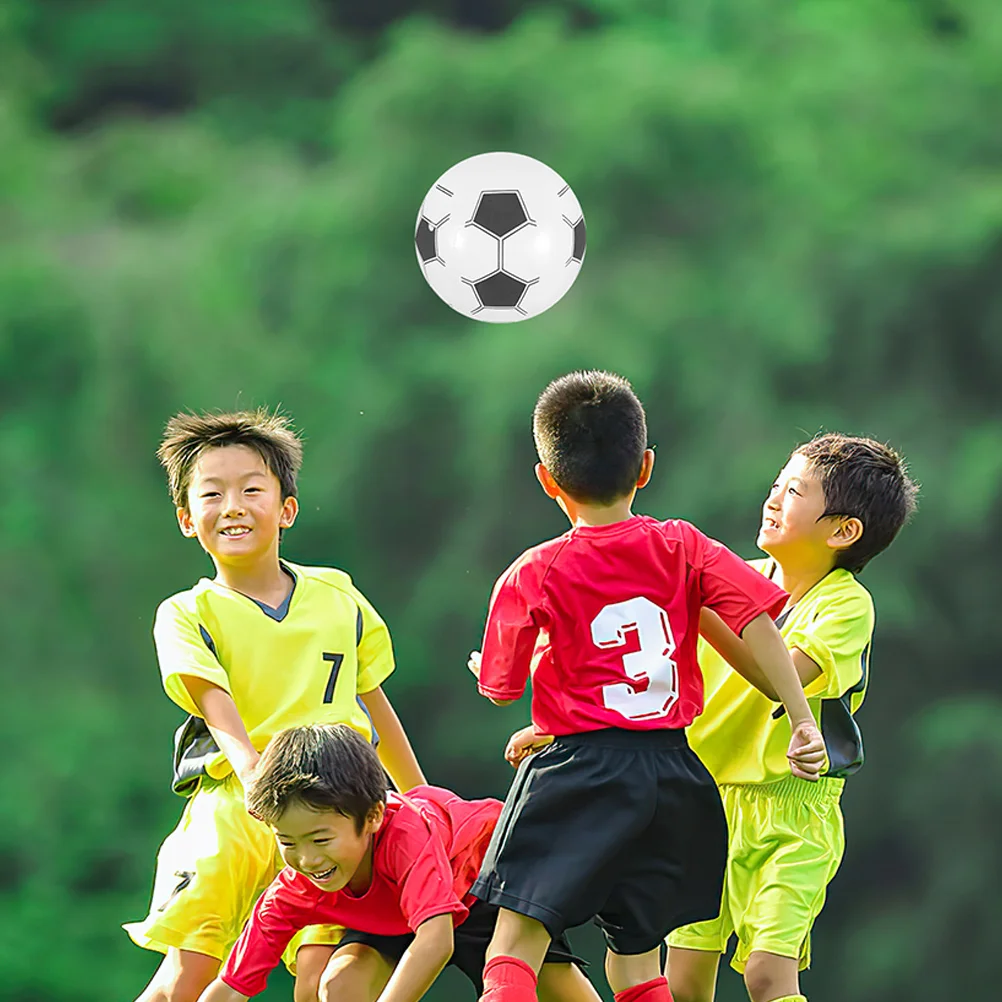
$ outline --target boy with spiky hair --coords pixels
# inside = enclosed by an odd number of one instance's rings
[[[871,439],[825,433],[795,450],[772,486],[764,505],[757,544],[769,557],[749,562],[756,572],[782,586],[790,594],[778,624],[827,745],[829,764],[818,784],[806,785],[786,776],[784,751],[791,725],[771,700],[730,669],[729,664],[764,690],[770,690],[746,645],[715,615],[704,612],[701,623],[705,639],[698,654],[706,688],[706,711],[689,728],[689,741],[719,784],[729,824],[729,849],[724,891],[717,918],[679,928],[670,937],[668,976],[676,1002],[713,1002],[719,960],[733,932],[739,941],[731,965],[743,974],[751,1002],[807,1002],[799,987],[799,972],[810,964],[810,931],[844,851],[843,820],[839,804],[844,781],[863,764],[862,741],[853,716],[865,696],[874,617],[872,599],[855,575],[890,544],[915,508],[916,489],[896,451]]]
[[[261,897],[218,979],[206,991],[199,1002],[241,1002],[261,992],[290,939],[308,923],[330,923],[346,929],[319,983],[320,998],[353,1002],[419,1002],[447,963],[456,964],[479,989],[485,954],[497,911],[468,894],[502,806],[496,799],[465,801],[445,788],[417,786],[405,796],[387,792],[383,770],[371,746],[346,725],[316,725],[285,730],[273,738],[255,770],[247,792],[247,807],[273,829],[287,866]],[[541,989],[548,1002],[600,1002],[565,940],[549,946],[541,976]]]
[[[198,540],[214,564],[215,576],[165,600],[156,611],[154,637],[163,684],[168,696],[190,715],[175,737],[174,791],[189,798],[178,826],[160,848],[150,912],[144,921],[124,926],[135,943],[166,955],[139,1002],[194,1002],[218,972],[258,896],[281,867],[271,832],[244,809],[244,787],[261,751],[277,730],[310,722],[345,722],[367,739],[378,732],[381,758],[397,787],[406,789],[425,781],[403,730],[381,686],[394,667],[389,631],[375,610],[341,569],[296,566],[279,558],[280,534],[294,524],[298,510],[296,478],[302,459],[301,442],[284,416],[261,409],[234,413],[176,415],[169,422],[158,455],[166,471],[181,533]],[[295,953],[298,979],[309,987],[335,931],[309,929]]]
[[[769,684],[780,694],[794,727],[788,742],[789,767],[798,778],[815,779],[825,760],[824,746],[788,653],[772,619],[786,600],[785,592],[687,522],[635,516],[631,509],[636,491],[648,483],[653,465],[643,408],[626,379],[604,372],[576,372],[555,381],[541,393],[532,423],[538,455],[537,479],[571,521],[571,531],[524,552],[499,579],[491,600],[479,666],[479,692],[501,705],[521,697],[531,670],[533,724],[556,740],[521,764],[473,893],[501,908],[484,975],[484,1002],[534,1002],[536,975],[550,938],[595,917],[607,940],[606,973],[617,1002],[669,1002],[671,995],[660,968],[660,943],[675,926],[716,914],[728,848],[724,813],[713,779],[686,744],[685,729],[702,710],[702,681],[695,658],[700,609],[708,606],[748,644]]]

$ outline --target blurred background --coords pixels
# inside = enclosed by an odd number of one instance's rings
[[[169,790],[171,733],[183,716],[161,692],[149,631],[156,603],[211,570],[204,553],[181,537],[154,453],[164,422],[175,410],[281,404],[307,437],[299,522],[283,543],[288,559],[346,567],[391,625],[400,667],[388,686],[430,778],[470,796],[503,795],[510,775],[500,756],[505,736],[528,719],[525,702],[502,711],[477,696],[464,662],[478,640],[491,583],[518,551],[566,527],[532,477],[531,406],[546,381],[576,367],[604,366],[630,377],[646,405],[659,464],[637,510],[689,519],[751,558],[762,498],[792,448],[823,428],[874,436],[902,449],[923,489],[919,516],[863,576],[879,611],[870,692],[860,715],[868,761],[844,794],[849,848],[815,932],[814,966],[802,982],[812,1002],[991,997],[1002,930],[1002,697],[998,571],[1002,504],[1002,9],[995,0],[550,0],[243,0],[3,0],[0,4],[0,501],[4,718],[0,731],[0,1000],[7,1002],[131,1001],[159,961],[131,944],[118,924],[145,915],[157,848],[184,806]],[[455,161],[493,149],[539,157],[571,183],[588,219],[588,254],[577,285],[551,312],[517,325],[482,325],[453,314],[424,284],[411,243],[417,210],[430,184]],[[433,1002],[473,997],[461,976],[449,971],[428,997]],[[723,970],[719,1002],[745,998],[739,977]],[[598,935],[583,928],[573,942],[598,960]],[[264,998],[292,998],[283,972]]]

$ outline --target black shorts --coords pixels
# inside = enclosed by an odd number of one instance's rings
[[[493,935],[498,911],[496,907],[479,900],[472,904],[468,917],[454,931],[454,951],[449,963],[458,967],[473,983],[479,994],[483,992],[483,972],[486,961],[486,951]],[[335,950],[351,943],[358,943],[371,947],[396,964],[414,939],[414,934],[391,936],[378,935],[347,929]],[[563,935],[552,941],[544,958],[544,963],[575,963],[582,967],[587,966],[584,960],[574,955],[569,944]]]
[[[603,930],[609,947],[618,954],[641,954],[658,947],[669,932],[682,925],[715,917],[719,912],[727,853],[727,825],[720,797],[712,777],[688,745],[682,730],[634,731],[612,729],[562,737],[523,762],[510,789],[473,892],[484,901],[539,920],[554,937],[593,918]]]

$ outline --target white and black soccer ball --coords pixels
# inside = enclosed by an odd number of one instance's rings
[[[552,168],[530,157],[505,151],[469,157],[447,170],[428,191],[418,215],[414,240],[419,264],[428,284],[445,303],[461,314],[486,322],[501,323],[519,321],[542,313],[565,296],[578,275],[585,253],[585,220],[571,187]]]

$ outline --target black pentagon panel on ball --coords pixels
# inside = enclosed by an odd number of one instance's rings
[[[503,271],[500,271],[472,285],[482,306],[490,308],[513,308],[517,307],[530,283],[525,282]]]
[[[476,225],[499,238],[503,238],[526,223],[528,219],[518,191],[486,192],[481,195],[472,220]]]
[[[427,219],[422,216],[419,221],[415,237],[415,242],[418,254],[424,264],[437,258],[437,248],[436,229]]]
[[[586,242],[585,221],[583,217],[573,226],[573,235],[574,239],[572,257],[577,262],[582,262],[585,254]]]

